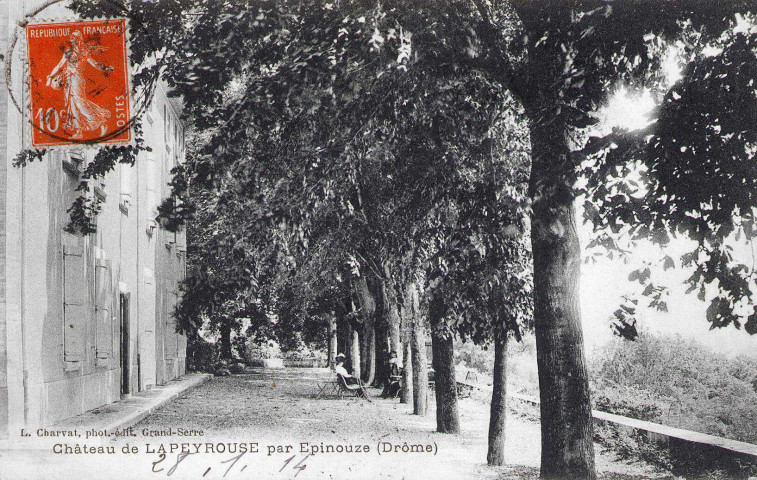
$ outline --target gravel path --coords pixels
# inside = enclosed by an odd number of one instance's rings
[[[426,418],[413,415],[411,407],[394,400],[376,398],[379,390],[371,389],[372,402],[359,399],[317,398],[318,383],[330,380],[331,374],[325,369],[288,369],[284,370],[258,370],[247,374],[214,378],[158,410],[133,427],[126,437],[77,440],[79,445],[113,447],[114,454],[103,455],[58,455],[23,452],[4,457],[0,478],[82,479],[107,477],[113,479],[336,479],[503,479],[538,478],[540,435],[534,407],[512,403],[507,422],[506,467],[488,467],[485,462],[489,407],[487,398],[460,399],[459,406],[462,433],[458,435],[436,434],[433,398]],[[622,462],[597,447],[597,468],[600,478],[619,480],[671,477],[667,474],[643,463]]]
[[[248,466],[239,478],[251,467],[267,478],[329,478],[457,479],[462,478],[538,478],[540,439],[539,426],[524,406],[510,412],[507,427],[507,467],[491,468],[485,464],[489,406],[481,399],[462,399],[459,403],[462,431],[459,436],[436,433],[433,399],[426,417],[413,416],[411,407],[398,402],[374,397],[372,403],[359,399],[317,398],[318,383],[330,379],[329,371],[317,369],[290,369],[285,370],[260,370],[250,374],[216,378],[163,408],[137,425],[135,429],[164,430],[170,428],[202,429],[204,436],[186,440],[174,437],[153,439],[157,442],[258,442],[260,452],[244,456],[228,474],[227,479],[246,462]],[[597,447],[597,466],[602,478],[660,478],[666,474],[644,463],[621,463]],[[419,445],[434,452],[402,452],[405,445]],[[323,453],[330,445],[335,449],[352,447],[354,453]],[[369,446],[370,452],[355,452],[356,445]],[[211,469],[208,475],[216,471],[216,465],[206,462]],[[292,467],[302,460],[303,471]],[[219,455],[224,461],[235,455]],[[372,396],[380,392],[371,388]],[[391,445],[392,453],[385,451]]]

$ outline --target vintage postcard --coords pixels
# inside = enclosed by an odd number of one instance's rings
[[[757,233],[757,3],[649,0],[456,0],[434,1],[292,0],[0,0],[0,439],[0,479],[430,479],[757,479],[757,267],[753,243]]]

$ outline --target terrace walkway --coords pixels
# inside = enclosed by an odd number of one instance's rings
[[[327,369],[300,369],[276,370],[255,369],[246,374],[214,378],[154,412],[133,427],[134,437],[122,436],[104,439],[101,444],[114,447],[114,455],[97,455],[97,462],[117,462],[129,471],[129,478],[246,478],[351,479],[468,479],[538,478],[540,435],[534,407],[523,405],[510,410],[507,426],[507,467],[490,468],[485,464],[488,421],[488,401],[476,397],[461,399],[459,405],[463,432],[460,436],[436,433],[433,401],[426,417],[414,416],[410,407],[391,400],[376,398],[370,403],[360,399],[318,398],[318,383],[331,378]],[[601,479],[671,478],[669,474],[644,463],[621,461],[597,447],[597,468]],[[70,455],[54,455],[50,458],[40,458],[40,473],[62,469],[90,469],[94,460]],[[430,448],[432,452],[402,452],[404,444]],[[137,446],[139,454],[123,454],[124,450]],[[332,450],[352,450],[348,453],[325,453]],[[181,458],[182,447],[190,453]],[[377,396],[381,391],[370,388],[372,394]],[[391,445],[392,453],[384,451]]]

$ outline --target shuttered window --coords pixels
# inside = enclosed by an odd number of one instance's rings
[[[78,239],[73,238],[68,242],[64,243],[63,247],[64,263],[63,273],[64,295],[64,358],[66,362],[83,362],[85,351],[85,336],[87,312],[86,308],[87,296],[86,265],[85,261],[84,250]]]
[[[147,197],[146,202],[148,215],[152,215],[156,210],[158,202],[156,188],[157,183],[156,172],[156,167],[154,159],[148,156],[148,160],[144,163],[146,170],[146,185]]]
[[[164,296],[166,306],[165,311],[165,317],[166,321],[165,326],[165,358],[175,358],[177,355],[177,344],[176,323],[173,315],[177,297],[175,292],[168,291]]]
[[[103,261],[99,260],[96,266],[95,277],[96,275],[96,316],[95,314],[96,322],[95,328],[96,332],[96,355],[99,365],[108,364],[112,354],[112,343],[113,321],[112,309],[113,297],[113,292],[110,260]]]

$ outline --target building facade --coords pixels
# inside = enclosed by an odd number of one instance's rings
[[[103,178],[95,181],[89,195],[98,196],[103,206],[96,218],[97,233],[80,237],[64,231],[69,219],[68,209],[76,197],[81,173],[96,151],[86,148],[49,150],[41,162],[35,161],[22,168],[12,166],[14,158],[28,143],[29,115],[18,111],[11,97],[24,98],[24,40],[21,33],[13,55],[5,60],[11,66],[10,84],[0,75],[0,438],[11,438],[23,428],[45,427],[135,393],[167,382],[185,373],[186,338],[176,332],[172,311],[179,297],[178,285],[185,275],[186,246],[184,233],[168,233],[155,222],[158,205],[167,194],[171,168],[184,160],[184,134],[180,118],[180,103],[167,97],[165,89],[160,86],[142,120],[145,141],[152,151],[141,153],[135,166],[120,164]],[[0,0],[0,50],[6,52],[20,19],[38,2]]]

